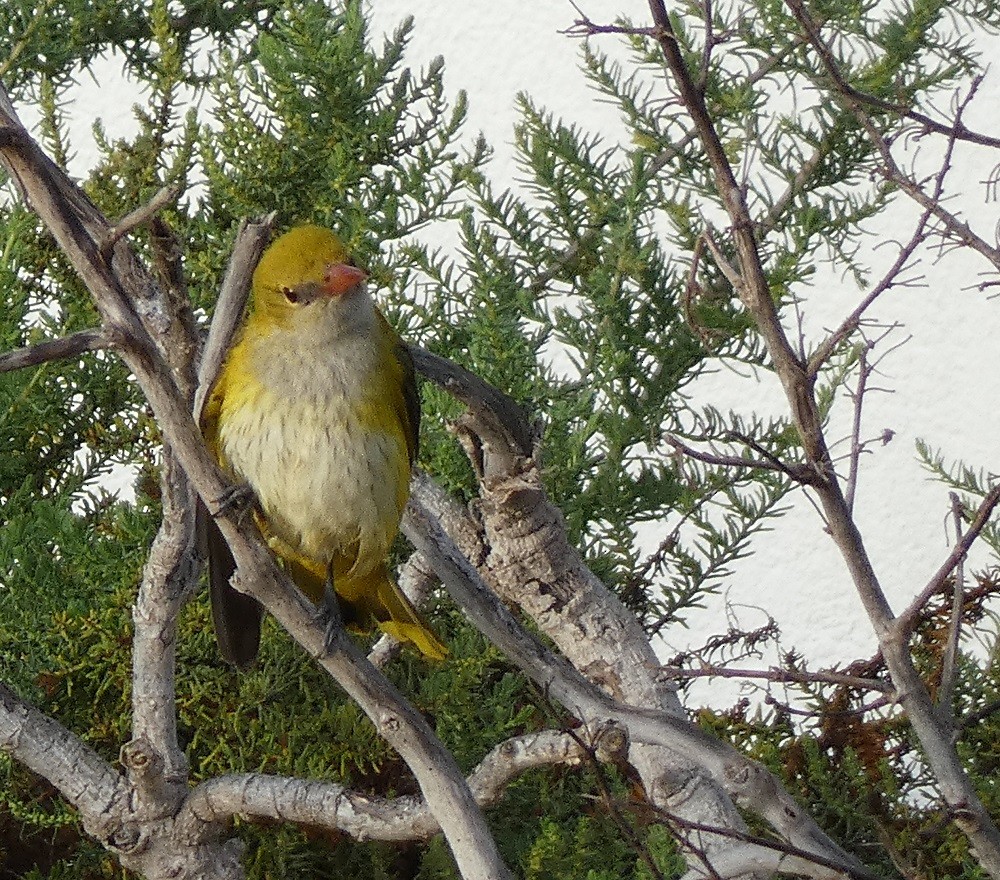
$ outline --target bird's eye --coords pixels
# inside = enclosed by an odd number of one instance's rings
[[[288,287],[283,287],[282,292],[288,302],[293,303],[297,303],[299,298],[298,294],[293,289]]]

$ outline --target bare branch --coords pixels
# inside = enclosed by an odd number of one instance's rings
[[[612,717],[625,727],[633,744],[628,760],[642,768],[641,744],[664,747],[658,754],[658,772],[663,773],[665,763],[693,761],[740,802],[760,812],[785,837],[801,847],[851,865],[853,860],[822,832],[808,814],[799,807],[764,768],[690,723],[675,700],[665,704],[663,687],[649,687],[647,705],[658,708],[640,708],[609,697],[560,656],[554,654],[524,630],[491,591],[440,524],[460,517],[433,483],[418,474],[402,525],[407,538],[428,558],[457,603],[477,627],[547,694],[592,726],[599,726]],[[581,632],[589,629],[588,612],[576,601],[571,610],[563,605],[567,579],[577,575],[563,570],[564,536],[542,535],[544,550],[520,544],[518,568],[523,564],[535,572],[550,570],[552,580],[538,585],[550,608],[537,618],[547,633],[559,639],[570,630],[556,625],[552,616],[566,613],[578,640],[605,657],[604,665],[591,667],[608,689],[637,689],[637,682],[616,681],[612,643],[627,654],[648,642],[631,639],[615,630],[624,623],[605,611],[600,620],[609,640],[580,638]],[[523,530],[535,531],[543,499],[534,479],[523,471],[492,490],[501,495],[518,492],[518,504],[502,513],[512,525],[517,522]],[[515,560],[493,559],[490,568],[492,577]],[[498,537],[490,542],[494,557],[507,542]],[[685,799],[695,797],[696,790],[685,788]],[[581,565],[580,575],[595,580]],[[584,597],[588,588],[574,581]],[[612,610],[617,603],[613,596],[608,602]],[[644,664],[634,666],[640,675]],[[733,819],[734,827],[746,827]]]
[[[77,357],[81,354],[106,348],[108,343],[102,330],[95,328],[76,332],[67,336],[42,342],[31,346],[0,354],[0,373],[37,365],[52,361]]]
[[[237,814],[298,823],[341,831],[356,838],[395,841],[425,840],[440,832],[440,827],[424,801],[414,795],[387,799],[364,795],[337,784],[261,774],[246,774],[220,777],[202,783],[189,794],[179,821],[224,822]],[[546,766],[579,764],[584,758],[584,747],[573,734],[550,730],[511,738],[495,746],[468,776],[467,783],[480,807],[488,807],[500,799],[507,785],[528,770]]]
[[[656,28],[644,27],[631,27],[616,25],[601,25],[594,22],[588,17],[576,3],[571,1],[571,5],[581,17],[575,21],[570,27],[559,32],[567,36],[585,38],[601,34],[619,34],[631,36],[656,36]]]
[[[927,222],[931,215],[925,210],[907,244],[903,246],[892,265],[881,279],[834,331],[824,339],[809,358],[807,366],[807,374],[814,378],[841,344],[858,328],[865,313],[876,300],[884,293],[897,285],[897,278],[906,267],[917,248],[928,237]]]
[[[743,285],[743,280],[741,274],[728,258],[717,241],[712,228],[706,228],[699,238],[705,242],[717,265],[737,293]]]
[[[704,452],[691,447],[674,435],[669,435],[664,438],[668,444],[678,451],[691,458],[704,463],[726,467],[748,468],[782,473],[799,483],[809,484],[814,478],[813,473],[809,470],[799,465],[788,465],[773,457],[756,459],[739,456],[730,456]]]
[[[696,130],[715,179],[715,188],[729,217],[742,283],[734,287],[757,325],[783,387],[805,453],[818,478],[813,487],[824,512],[830,532],[838,546],[876,634],[899,697],[959,828],[968,835],[981,864],[994,876],[1000,877],[1000,833],[968,778],[951,741],[950,730],[943,726],[895,621],[860,534],[847,508],[826,442],[823,423],[815,393],[815,380],[790,344],[773,301],[756,240],[752,218],[721,141],[675,38],[664,0],[648,0],[654,21],[664,34],[659,43],[674,84]],[[786,0],[804,26],[813,27],[799,0]],[[879,136],[869,122],[862,120],[874,138]],[[887,147],[882,159],[887,163],[893,161]],[[1000,265],[1000,254],[991,255],[996,265]],[[940,219],[941,211],[925,204]]]
[[[934,195],[927,194],[919,184],[901,170],[892,154],[889,143],[873,122],[865,109],[872,100],[854,90],[841,73],[836,59],[801,0],[785,0],[819,57],[826,73],[843,104],[853,113],[867,133],[880,156],[884,175],[940,222],[949,236],[956,242],[977,251],[996,267],[1000,269],[1000,250],[975,233],[970,226],[942,206],[939,192]],[[974,95],[982,79],[981,75],[974,80],[969,93],[959,106],[955,123],[949,127],[942,126],[940,133],[949,136],[944,167],[950,166],[950,158],[956,141],[971,139],[962,121],[962,112]],[[921,124],[938,125],[927,117],[922,117]],[[989,146],[1000,146],[1000,140],[991,138]],[[879,109],[899,112],[891,104]],[[906,111],[900,115],[909,116],[912,111]]]
[[[11,174],[92,293],[108,333],[146,395],[164,437],[219,523],[242,573],[244,589],[253,593],[364,709],[379,731],[411,767],[433,812],[438,819],[466,880],[492,880],[509,876],[481,814],[452,756],[444,749],[425,721],[343,635],[326,654],[324,630],[313,606],[291,584],[257,536],[225,510],[228,487],[203,442],[191,415],[191,400],[180,392],[160,346],[175,332],[183,332],[171,310],[149,294],[157,286],[123,238],[115,244],[110,266],[95,242],[107,240],[109,225],[84,195],[43,154],[12,113],[0,111],[0,149]],[[192,363],[198,340],[179,339],[180,346],[189,349],[188,363]]]
[[[951,141],[964,141],[994,148],[1000,147],[1000,138],[978,133],[966,127],[960,115],[950,124],[942,123],[908,106],[889,102],[854,88],[841,73],[834,56],[820,34],[819,28],[799,0],[785,0],[803,27],[804,34],[820,56],[827,73],[835,89],[859,112],[864,106],[880,113],[888,113],[918,123],[924,132],[944,135]],[[977,87],[981,77],[976,80]]]
[[[146,204],[138,207],[121,218],[111,229],[106,240],[102,244],[102,250],[110,250],[116,242],[133,231],[140,226],[150,223],[159,212],[176,199],[179,190],[174,186],[164,186]]]
[[[751,872],[800,874],[812,877],[828,877],[845,875],[856,880],[881,880],[881,875],[877,875],[860,866],[845,870],[843,865],[781,842],[744,832],[722,829],[686,820],[677,816],[658,809],[657,814],[670,825],[685,832],[703,833],[715,833],[753,844],[752,848],[732,850],[733,854],[725,864],[713,863],[711,867],[714,875],[720,878],[742,877]],[[682,880],[690,880],[703,875],[688,873]],[[826,871],[817,871],[817,867],[830,869]]]
[[[0,682],[0,749],[55,785],[68,802],[79,809],[88,833],[102,839],[115,838],[125,833],[120,821],[127,797],[126,781],[92,749],[59,724],[22,700],[4,684]]]
[[[242,220],[237,231],[234,244],[198,369],[198,378],[193,413],[195,421],[199,421],[205,400],[215,382],[243,315],[249,295],[252,275],[269,237],[276,214],[272,213],[252,221]]]
[[[491,445],[497,450],[509,447],[509,437],[514,441],[514,453],[526,457],[532,454],[538,435],[537,427],[529,423],[525,410],[513,400],[479,377],[452,361],[417,346],[407,345],[408,349],[419,372],[439,385],[466,405],[479,420],[481,441]],[[484,457],[480,455],[473,464],[483,476],[482,461]]]
[[[123,761],[137,790],[136,810],[162,813],[164,804],[177,808],[187,791],[187,760],[178,743],[175,695],[176,626],[181,607],[194,592],[200,570],[195,531],[195,494],[168,446],[164,451],[161,475],[162,522],[149,554],[133,609],[132,741],[122,748]]]
[[[854,501],[859,473],[860,459],[864,446],[860,438],[861,430],[862,414],[867,382],[873,368],[868,362],[869,343],[859,352],[858,378],[857,385],[853,395],[854,402],[851,434],[850,438],[849,471],[845,491],[845,504],[849,514],[853,514]]]

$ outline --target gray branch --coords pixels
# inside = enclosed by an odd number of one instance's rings
[[[342,831],[356,838],[392,841],[426,840],[440,831],[440,826],[422,799],[412,796],[389,799],[366,796],[333,783],[259,774],[243,774],[216,778],[201,784],[190,794],[183,812],[201,822],[223,822],[235,815],[258,816]],[[491,750],[470,775],[467,782],[480,807],[490,806],[499,800],[508,784],[528,770],[546,766],[579,764],[587,757],[578,737],[558,731],[543,731],[508,739]]]
[[[658,663],[635,620],[597,580],[568,545],[557,510],[546,502],[534,469],[523,462],[518,474],[486,488],[504,498],[502,517],[508,517],[507,526],[521,531],[520,540],[493,534],[487,568],[492,584],[520,585],[520,604],[570,659],[554,654],[526,631],[487,585],[453,538],[474,540],[475,526],[462,510],[426,477],[417,475],[402,527],[407,537],[430,561],[455,600],[473,623],[545,693],[594,728],[613,720],[623,726],[632,742],[628,759],[640,773],[652,802],[705,824],[744,831],[745,827],[723,790],[740,803],[762,814],[784,838],[805,852],[843,866],[840,873],[851,874],[864,869],[825,834],[767,770],[688,721],[671,687],[657,678]],[[702,843],[711,855],[733,849],[730,836],[705,834]],[[494,498],[489,497],[479,507],[488,522]],[[833,876],[828,866],[815,866],[814,877]],[[511,493],[519,494],[518,503],[511,504]]]

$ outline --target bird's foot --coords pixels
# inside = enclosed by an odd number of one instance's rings
[[[242,521],[248,513],[256,507],[257,499],[251,486],[245,482],[235,485],[229,486],[218,500],[216,509],[213,514],[215,517],[232,514]]]

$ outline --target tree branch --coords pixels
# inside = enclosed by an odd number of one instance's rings
[[[973,231],[969,224],[959,220],[956,215],[942,208],[939,193],[932,195],[925,193],[920,185],[900,169],[885,138],[878,130],[865,109],[872,102],[851,87],[841,72],[835,56],[823,39],[820,30],[801,0],[784,0],[801,27],[805,35],[817,53],[836,94],[847,109],[853,113],[868,135],[880,156],[885,176],[902,189],[905,193],[939,221],[954,241],[978,252],[996,267],[1000,269],[1000,250]],[[981,75],[974,80],[969,94],[959,105],[955,125],[948,127],[942,125],[940,133],[948,136],[946,166],[957,140],[967,140],[970,133],[962,122],[962,112],[974,95],[982,79]],[[991,138],[990,146],[1000,146],[1000,140]],[[929,123],[934,124],[928,117],[921,117]],[[889,104],[887,109],[895,112]],[[911,110],[902,115],[908,116]]]
[[[872,690],[891,695],[893,691],[891,684],[870,678],[865,678],[828,671],[812,672],[805,672],[772,667],[766,670],[743,669],[714,665],[708,665],[698,668],[688,669],[666,666],[662,667],[660,675],[669,680],[719,677],[745,679],[761,679],[778,683],[814,683],[829,684],[867,690]]]
[[[77,357],[86,352],[104,349],[108,345],[105,335],[101,329],[96,328],[79,331],[64,337],[45,341],[19,349],[0,354],[0,373],[11,371],[52,361]]]
[[[415,345],[407,345],[417,371],[446,390],[469,408],[470,413],[477,418],[478,442],[496,451],[510,449],[515,456],[531,456],[538,439],[538,427],[529,423],[525,410],[511,398],[477,376],[454,362]],[[478,474],[485,475],[483,461],[489,461],[501,465],[494,456],[485,455],[482,449],[471,457]]]
[[[136,789],[137,797],[133,806],[137,812],[157,815],[177,809],[187,790],[187,760],[178,743],[175,697],[176,689],[175,673],[177,622],[181,607],[194,593],[200,571],[195,529],[195,496],[189,482],[167,446],[164,451],[161,475],[162,522],[149,554],[133,609],[132,741],[122,747],[122,760]]]
[[[268,241],[276,214],[272,214],[253,220],[240,220],[232,251],[198,366],[197,381],[193,410],[194,421],[199,422],[206,398],[217,378],[242,318],[250,292],[252,275]]]
[[[858,383],[853,395],[854,400],[851,435],[850,436],[849,469],[845,492],[845,503],[848,513],[853,515],[854,502],[859,476],[860,460],[864,445],[861,441],[862,411],[868,380],[873,368],[868,362],[869,344],[862,348],[859,355],[858,370]]]
[[[944,135],[951,141],[964,141],[994,148],[1000,147],[1000,138],[979,133],[967,128],[959,115],[951,125],[944,124],[908,106],[889,102],[854,88],[842,74],[831,50],[822,38],[818,27],[800,0],[786,0],[787,4],[803,28],[804,34],[820,56],[827,74],[837,92],[857,110],[866,107],[881,113],[887,113],[918,123],[925,132]]]
[[[908,639],[919,618],[921,611],[932,596],[942,590],[946,581],[960,561],[964,559],[972,545],[988,523],[994,511],[1000,503],[1000,482],[983,499],[967,529],[956,542],[948,556],[923,589],[903,612],[894,621],[896,639]]]
[[[799,465],[788,465],[775,458],[749,458],[741,456],[731,456],[703,452],[688,445],[674,435],[668,435],[665,439],[668,444],[679,452],[697,461],[718,466],[756,469],[782,473],[798,483],[809,485],[814,478],[812,471]]]
[[[177,186],[164,186],[146,203],[131,211],[119,220],[111,229],[106,240],[102,244],[102,250],[109,250],[118,240],[134,231],[137,227],[150,223],[159,212],[176,199],[178,192]]]
[[[845,873],[843,865],[838,862],[825,859],[787,844],[748,833],[719,828],[689,821],[678,816],[658,811],[668,824],[683,832],[701,834],[710,833],[725,836],[754,845],[751,847],[733,850],[731,856],[724,863],[714,862],[711,867],[713,876],[720,878],[732,878],[745,876],[752,872],[768,874],[781,873],[791,873],[814,877],[840,876]],[[859,867],[846,871],[846,876],[856,880],[881,880],[881,876]],[[695,880],[703,875],[690,872],[681,880]]]
[[[594,589],[604,590],[582,565],[572,571],[565,570],[567,547],[559,522],[550,523],[560,532],[542,535],[541,547],[510,546],[510,539],[491,539],[491,556],[503,556],[485,563],[493,583],[517,583],[523,566],[535,573],[536,587],[547,608],[538,611],[522,595],[522,602],[547,634],[556,639],[565,653],[570,635],[596,659],[582,665],[619,699],[612,698],[577,671],[579,648],[571,652],[572,665],[530,636],[483,582],[480,575],[444,529],[463,516],[428,478],[417,475],[403,522],[403,533],[430,561],[455,600],[474,624],[544,692],[593,727],[613,718],[624,726],[633,744],[628,759],[643,775],[651,800],[672,802],[659,779],[660,774],[685,776],[690,784],[676,797],[690,810],[706,785],[705,772],[741,803],[760,812],[778,832],[796,845],[847,865],[856,865],[787,794],[767,770],[701,730],[686,719],[673,693],[650,675],[656,661],[621,665],[633,680],[618,677],[620,656],[629,657],[648,641],[630,638],[618,630],[628,619],[615,616],[616,598],[608,599],[609,610],[588,609]],[[494,514],[521,525],[522,534],[536,531],[548,516],[558,516],[546,506],[535,474],[522,472],[493,487],[482,505],[487,520]],[[487,509],[498,502],[489,496],[518,492],[518,502],[494,512]],[[643,675],[647,698],[638,705],[621,703],[620,694],[638,693]],[[720,811],[728,826],[746,830],[739,818]],[[517,569],[504,576],[497,568],[516,563],[507,553],[517,554]],[[551,572],[543,583],[537,582],[538,572]],[[656,771],[644,763],[655,755]],[[643,753],[642,745],[660,747]],[[580,576],[593,583],[580,583]]]
[[[423,800],[414,796],[403,796],[390,799],[367,796],[333,783],[259,774],[243,774],[215,778],[201,784],[190,793],[181,816],[181,821],[224,822],[236,814],[298,823],[340,831],[358,839],[393,841],[426,840],[440,832],[440,826]],[[575,735],[551,730],[511,738],[499,744],[489,752],[466,779],[480,807],[487,807],[498,802],[508,784],[530,769],[561,764],[573,766],[582,762],[584,748]]]
[[[128,787],[124,779],[92,749],[59,724],[22,700],[4,684],[0,682],[0,749],[53,784],[70,804],[79,810],[87,832],[103,841],[120,841],[132,838],[134,834],[121,820],[126,806]]]
[[[897,285],[896,280],[907,265],[916,250],[928,237],[927,224],[931,213],[925,211],[921,216],[914,231],[906,245],[902,247],[894,262],[882,278],[861,301],[855,309],[843,320],[839,326],[822,341],[810,357],[807,364],[807,375],[814,380],[832,355],[858,328],[865,313],[876,300],[884,293]]]

